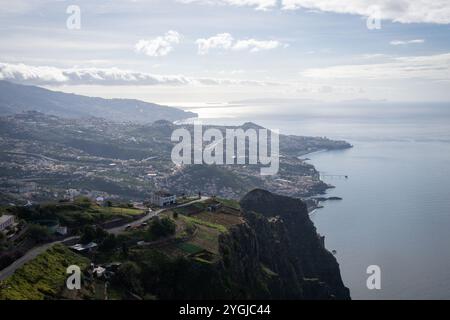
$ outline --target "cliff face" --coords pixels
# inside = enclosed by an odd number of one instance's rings
[[[324,248],[312,222],[309,218],[306,206],[301,200],[273,194],[267,191],[257,189],[247,194],[240,202],[242,210],[246,223],[235,227],[220,239],[220,248],[222,259],[223,274],[228,275],[225,281],[233,298],[255,299],[350,299],[349,290],[343,285],[338,264],[333,255]]]

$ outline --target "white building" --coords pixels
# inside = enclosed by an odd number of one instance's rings
[[[5,230],[7,228],[13,225],[14,223],[14,216],[10,215],[3,215],[1,216],[0,217],[0,232]]]
[[[105,201],[105,198],[101,196],[98,197],[97,196],[95,200],[98,205],[103,205]]]
[[[159,206],[162,207],[176,203],[176,195],[163,191],[157,191],[152,194],[150,201],[154,204]]]
[[[67,235],[68,231],[68,228],[65,226],[57,226],[55,232],[60,235]]]

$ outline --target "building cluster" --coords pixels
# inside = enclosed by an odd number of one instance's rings
[[[169,193],[170,192],[160,190],[160,191],[153,192],[150,199],[150,202],[155,205],[161,207],[163,207],[176,204],[177,200],[177,198],[175,194]]]
[[[0,232],[4,232],[8,229],[14,226],[15,222],[15,216],[11,215],[3,215],[1,216],[0,217]]]

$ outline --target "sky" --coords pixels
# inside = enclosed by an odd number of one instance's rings
[[[0,79],[26,84],[39,85],[55,90],[104,97],[135,98],[151,102],[171,104],[211,103],[253,99],[310,99],[328,102],[352,100],[423,101],[450,101],[450,1],[446,0],[104,0],[93,1],[21,0],[10,1],[0,0]]]

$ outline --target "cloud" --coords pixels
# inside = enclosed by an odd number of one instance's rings
[[[394,40],[389,43],[392,45],[396,45],[394,46],[400,45],[417,44],[421,44],[425,42],[425,40],[423,39],[415,39],[413,40],[409,40],[405,41],[401,40]]]
[[[374,8],[378,9],[381,19],[391,20],[395,22],[406,23],[425,23],[450,24],[450,1],[446,0],[350,0],[282,0],[282,8],[287,10],[304,9],[308,9],[345,14],[353,14],[368,17],[372,15]]]
[[[280,3],[282,9],[289,10],[304,9],[314,12],[330,12],[342,14],[352,14],[367,17],[372,16],[374,9],[379,9],[381,19],[389,20],[401,23],[425,23],[450,24],[450,1],[446,0],[278,0],[179,0],[176,1],[186,3],[193,3],[213,5],[219,5],[246,6],[253,7],[258,10],[267,10],[279,7],[278,2]]]
[[[247,80],[221,79],[215,78],[195,78],[182,75],[158,75],[115,68],[71,68],[65,69],[46,66],[31,66],[23,64],[0,63],[0,79],[23,84],[42,85],[50,85],[54,86],[61,85],[114,85],[118,86],[123,85],[151,86],[156,85],[174,86],[193,85],[219,86],[224,85],[233,86],[231,85],[266,86],[278,86],[282,83],[274,82]]]
[[[223,33],[204,39],[197,39],[196,42],[198,46],[198,54],[203,55],[208,54],[211,49],[218,49],[238,51],[243,51],[258,52],[258,51],[274,49],[282,45],[279,41],[271,40],[267,41],[252,39],[239,40],[235,40],[229,33]]]
[[[280,46],[280,42],[272,40],[268,41],[262,41],[253,39],[249,39],[247,40],[240,40],[235,43],[233,47],[233,50],[239,51],[240,50],[248,50],[251,52],[257,52],[263,50],[269,50],[274,49]]]
[[[222,70],[218,72],[219,74],[223,75],[227,74],[232,75],[240,75],[245,73],[247,71],[240,69],[236,69],[238,70]]]
[[[206,39],[198,39],[197,38],[196,43],[198,46],[198,53],[202,55],[206,54],[208,53],[210,49],[217,49],[215,48],[224,49],[230,49],[234,40],[232,36],[228,33],[222,33]]]
[[[178,2],[185,3],[194,3],[212,5],[229,5],[241,7],[246,6],[250,7],[254,7],[256,10],[260,10],[265,11],[271,9],[277,5],[277,0],[177,0]]]
[[[387,54],[379,53],[372,53],[370,54],[365,54],[361,55],[361,58],[364,59],[378,59],[391,57]]]
[[[300,74],[306,77],[321,79],[366,79],[379,80],[402,79],[442,80],[450,79],[450,53],[443,54],[424,56],[400,57],[391,59],[387,62],[383,63],[352,65],[344,65],[321,68],[313,68],[305,70]]]
[[[141,40],[136,43],[135,48],[136,53],[142,53],[152,57],[160,57],[165,56],[170,53],[173,49],[173,44],[177,44],[180,42],[181,36],[177,31],[170,30],[163,36],[159,36],[150,40]]]

